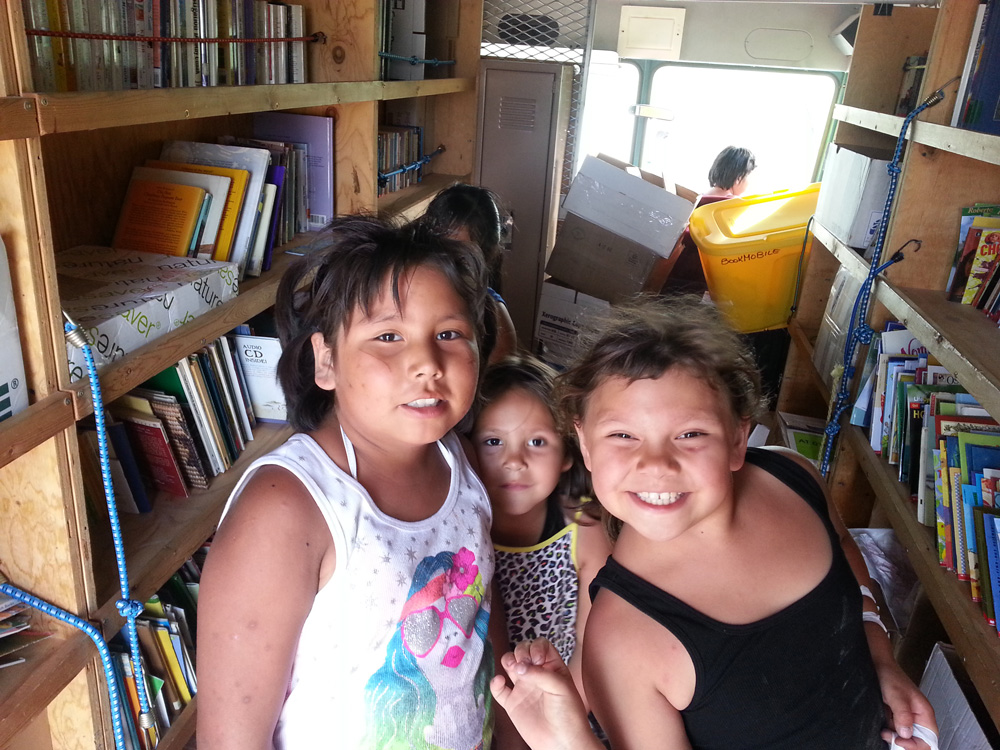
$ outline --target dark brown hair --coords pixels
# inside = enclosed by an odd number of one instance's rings
[[[756,361],[750,349],[714,306],[705,304],[696,295],[660,298],[639,298],[630,304],[614,308],[594,335],[592,342],[574,366],[557,378],[555,394],[557,408],[563,429],[572,429],[585,415],[589,397],[607,378],[620,377],[630,381],[657,378],[672,368],[679,367],[704,380],[725,399],[735,418],[743,420],[758,417],[766,408]],[[606,529],[613,540],[617,538],[622,523],[604,511],[603,517]]]
[[[498,289],[503,259],[503,246],[507,239],[506,235],[508,214],[501,209],[501,199],[496,193],[484,187],[461,183],[456,183],[438,193],[428,206],[420,221],[428,224],[442,234],[449,235],[462,228],[466,229],[472,242],[476,243],[482,251],[489,273],[491,286]]]
[[[311,339],[313,333],[321,332],[327,344],[335,350],[340,332],[348,325],[356,309],[367,316],[388,282],[397,306],[399,302],[399,279],[418,267],[429,267],[439,271],[447,278],[465,304],[479,344],[483,335],[483,314],[486,292],[485,266],[480,252],[469,252],[468,245],[449,240],[415,225],[404,227],[367,215],[338,217],[323,231],[329,233],[329,245],[299,258],[287,269],[279,284],[275,304],[275,317],[283,351],[278,366],[278,379],[284,392],[289,422],[299,431],[315,430],[333,407],[334,395],[315,384],[315,363]]]
[[[739,180],[748,176],[756,167],[755,158],[750,150],[742,147],[728,146],[718,154],[709,170],[708,178],[710,186],[730,190]]]
[[[486,408],[514,390],[521,390],[536,398],[548,408],[558,430],[560,423],[554,405],[554,385],[557,374],[555,370],[540,360],[530,355],[511,355],[488,367],[484,372],[476,408],[477,417]],[[560,430],[566,452],[572,460],[570,468],[563,473],[553,493],[562,505],[572,510],[582,510],[595,520],[599,517],[600,509],[590,501],[592,494],[589,477],[579,449],[575,431]]]

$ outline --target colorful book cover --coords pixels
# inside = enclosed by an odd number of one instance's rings
[[[207,165],[154,160],[146,160],[146,166],[154,168],[176,170],[220,176],[230,178],[230,189],[226,197],[216,244],[212,259],[223,261],[229,260],[235,238],[236,232],[249,182],[250,174],[249,170]]]
[[[962,304],[973,304],[981,286],[987,278],[990,270],[1000,248],[1000,220],[992,220],[996,227],[984,227],[979,239],[972,262],[969,274],[961,300]],[[984,218],[979,221],[986,221]]]
[[[957,302],[961,300],[971,268],[981,229],[983,225],[979,224],[973,238],[969,238],[970,232],[977,218],[1000,216],[1000,205],[992,205],[982,204],[962,209],[957,249],[946,287],[949,300]]]
[[[257,218],[257,208],[261,198],[267,167],[270,162],[270,153],[265,149],[221,144],[186,141],[169,141],[164,144],[160,157],[162,161],[179,162],[246,170],[250,177],[236,232],[234,243],[228,260],[237,263],[241,280],[244,275],[251,250],[254,229]]]
[[[997,554],[998,550],[995,534],[987,537],[984,517],[990,517],[1000,512],[994,509],[976,506],[973,510],[973,520],[977,549],[981,553],[979,558],[981,567],[980,584],[981,606],[984,617],[992,626],[996,626],[994,603],[994,591],[998,590],[997,583],[997,575],[999,571]]]
[[[146,180],[131,180],[118,222],[112,246],[116,249],[150,252],[176,256],[187,256],[195,229],[202,211],[206,191],[201,187]]]

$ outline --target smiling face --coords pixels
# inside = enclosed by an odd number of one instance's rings
[[[610,513],[650,541],[667,541],[702,523],[731,513],[733,490],[732,472],[742,467],[749,423],[737,420],[724,397],[701,378],[675,366],[657,378],[631,381],[615,376],[602,381],[590,395],[577,429],[585,462],[592,473],[593,486],[599,501]]]
[[[338,336],[335,350],[328,347],[320,333],[313,334],[317,386],[336,391],[337,417],[352,441],[366,440],[384,449],[425,446],[435,442],[455,426],[471,407],[476,387],[478,368],[478,351],[474,329],[466,306],[445,275],[436,269],[422,266],[400,277],[398,305],[394,302],[388,279],[367,316],[358,308]]]
[[[522,516],[546,501],[556,486],[562,473],[568,469],[572,459],[567,455],[563,441],[557,430],[549,407],[536,396],[521,388],[514,388],[503,394],[483,410],[477,420],[474,432],[475,446],[480,466],[480,474],[487,489],[496,515]]]

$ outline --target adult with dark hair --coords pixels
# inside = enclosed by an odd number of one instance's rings
[[[708,174],[710,189],[696,198],[695,207],[736,197],[744,193],[747,187],[747,178],[756,167],[755,157],[747,148],[728,146],[716,156]],[[697,248],[689,232],[686,228],[674,251],[678,256],[661,292],[668,293],[704,294],[708,289]]]
[[[749,149],[743,147],[727,146],[716,157],[709,171],[708,177],[711,188],[700,198],[711,197],[717,197],[723,199],[734,197],[743,194],[747,187],[747,179],[756,166],[755,157]],[[698,205],[706,201],[699,199]]]
[[[498,291],[501,278],[504,247],[512,226],[510,216],[502,210],[500,197],[488,188],[462,183],[456,183],[438,193],[429,205],[425,214],[417,221],[444,236],[477,245],[485,258],[490,288],[485,310],[486,336],[483,343],[484,358],[490,363],[497,362],[517,349],[516,332],[505,302]]]

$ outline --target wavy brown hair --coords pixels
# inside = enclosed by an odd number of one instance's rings
[[[630,381],[657,378],[676,366],[704,380],[725,400],[736,419],[754,419],[766,410],[757,363],[750,349],[714,306],[703,304],[697,296],[677,296],[662,298],[645,297],[612,309],[593,335],[579,361],[556,379],[555,400],[562,430],[571,430],[585,417],[589,397],[607,378],[620,377]],[[622,523],[603,509],[602,520],[611,539],[616,540]]]

